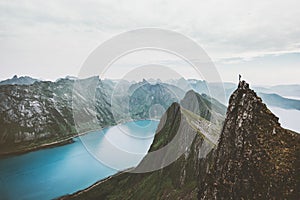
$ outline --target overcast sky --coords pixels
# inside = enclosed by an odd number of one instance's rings
[[[145,27],[156,27],[173,30],[188,36],[200,44],[215,63],[223,81],[236,81],[237,74],[240,73],[251,82],[262,85],[266,85],[299,83],[300,67],[300,4],[298,0],[274,0],[270,1],[254,0],[249,1],[237,0],[212,0],[178,1],[174,0],[166,1],[160,0],[144,1],[140,0],[132,1],[119,1],[115,0],[99,1],[74,0],[66,1],[61,0],[43,1],[29,1],[0,0],[0,64],[1,70],[0,79],[5,79],[11,77],[15,74],[32,76],[38,78],[54,80],[67,75],[77,75],[82,64],[87,57],[99,44],[115,35],[128,30]]]

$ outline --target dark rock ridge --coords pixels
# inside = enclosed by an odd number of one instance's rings
[[[211,169],[209,175],[202,183],[199,194],[199,198],[204,199],[296,199],[299,194],[299,167],[300,143],[300,135],[291,131],[281,128],[278,118],[268,110],[266,106],[253,90],[249,89],[249,85],[244,81],[240,82],[237,90],[231,95],[224,125],[220,138],[219,144],[213,159],[214,164]]]
[[[69,199],[297,199],[299,195],[299,172],[300,136],[296,133],[282,128],[278,122],[278,118],[269,111],[266,106],[246,82],[242,81],[231,96],[226,118],[216,150],[211,150],[212,146],[208,148],[211,143],[207,143],[201,131],[193,129],[191,121],[199,119],[175,103],[168,109],[162,120],[166,120],[165,126],[159,128],[149,152],[164,146],[173,138],[179,127],[185,127],[182,131],[187,135],[197,132],[192,144],[185,154],[169,166],[154,172],[139,174],[121,173],[100,182],[87,189],[63,198]]]

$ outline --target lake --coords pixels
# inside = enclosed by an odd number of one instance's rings
[[[102,179],[114,174],[120,170],[135,166],[138,164],[147,152],[153,140],[155,132],[159,122],[150,120],[142,120],[140,121],[130,122],[89,133],[74,139],[74,143],[58,147],[40,150],[17,156],[6,158],[0,160],[0,199],[50,199],[75,192],[85,188]],[[134,159],[129,159],[116,155],[116,152],[110,151],[112,145],[116,149],[128,152],[135,152]],[[117,161],[116,169],[108,166],[116,166],[111,164]],[[97,155],[100,151],[106,153]],[[108,158],[112,161],[110,164]],[[102,156],[106,156],[101,160]]]

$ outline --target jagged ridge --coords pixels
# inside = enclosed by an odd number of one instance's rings
[[[281,127],[277,117],[269,111],[266,106],[253,90],[249,89],[249,85],[244,81],[239,83],[238,88],[231,96],[226,118],[218,147],[214,156],[214,165],[211,169],[211,174],[203,181],[199,195],[201,199],[295,199],[297,196],[296,188],[299,187],[299,178],[297,175],[297,169],[299,169],[299,134],[292,132]]]

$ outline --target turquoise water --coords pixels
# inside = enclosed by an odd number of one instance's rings
[[[120,125],[104,129],[102,131],[92,132],[80,137],[74,139],[74,143],[58,147],[31,152],[23,155],[6,158],[0,160],[0,199],[50,199],[81,190],[106,177],[116,173],[118,171],[109,167],[105,164],[97,159],[90,152],[96,153],[100,151],[104,151],[108,147],[108,143],[125,151],[138,153],[136,159],[128,159],[120,158],[112,152],[111,155],[106,155],[112,160],[119,160],[118,166],[124,166],[123,169],[134,166],[141,160],[148,150],[153,140],[154,134],[158,124],[158,121],[142,120],[143,121],[130,122]]]

